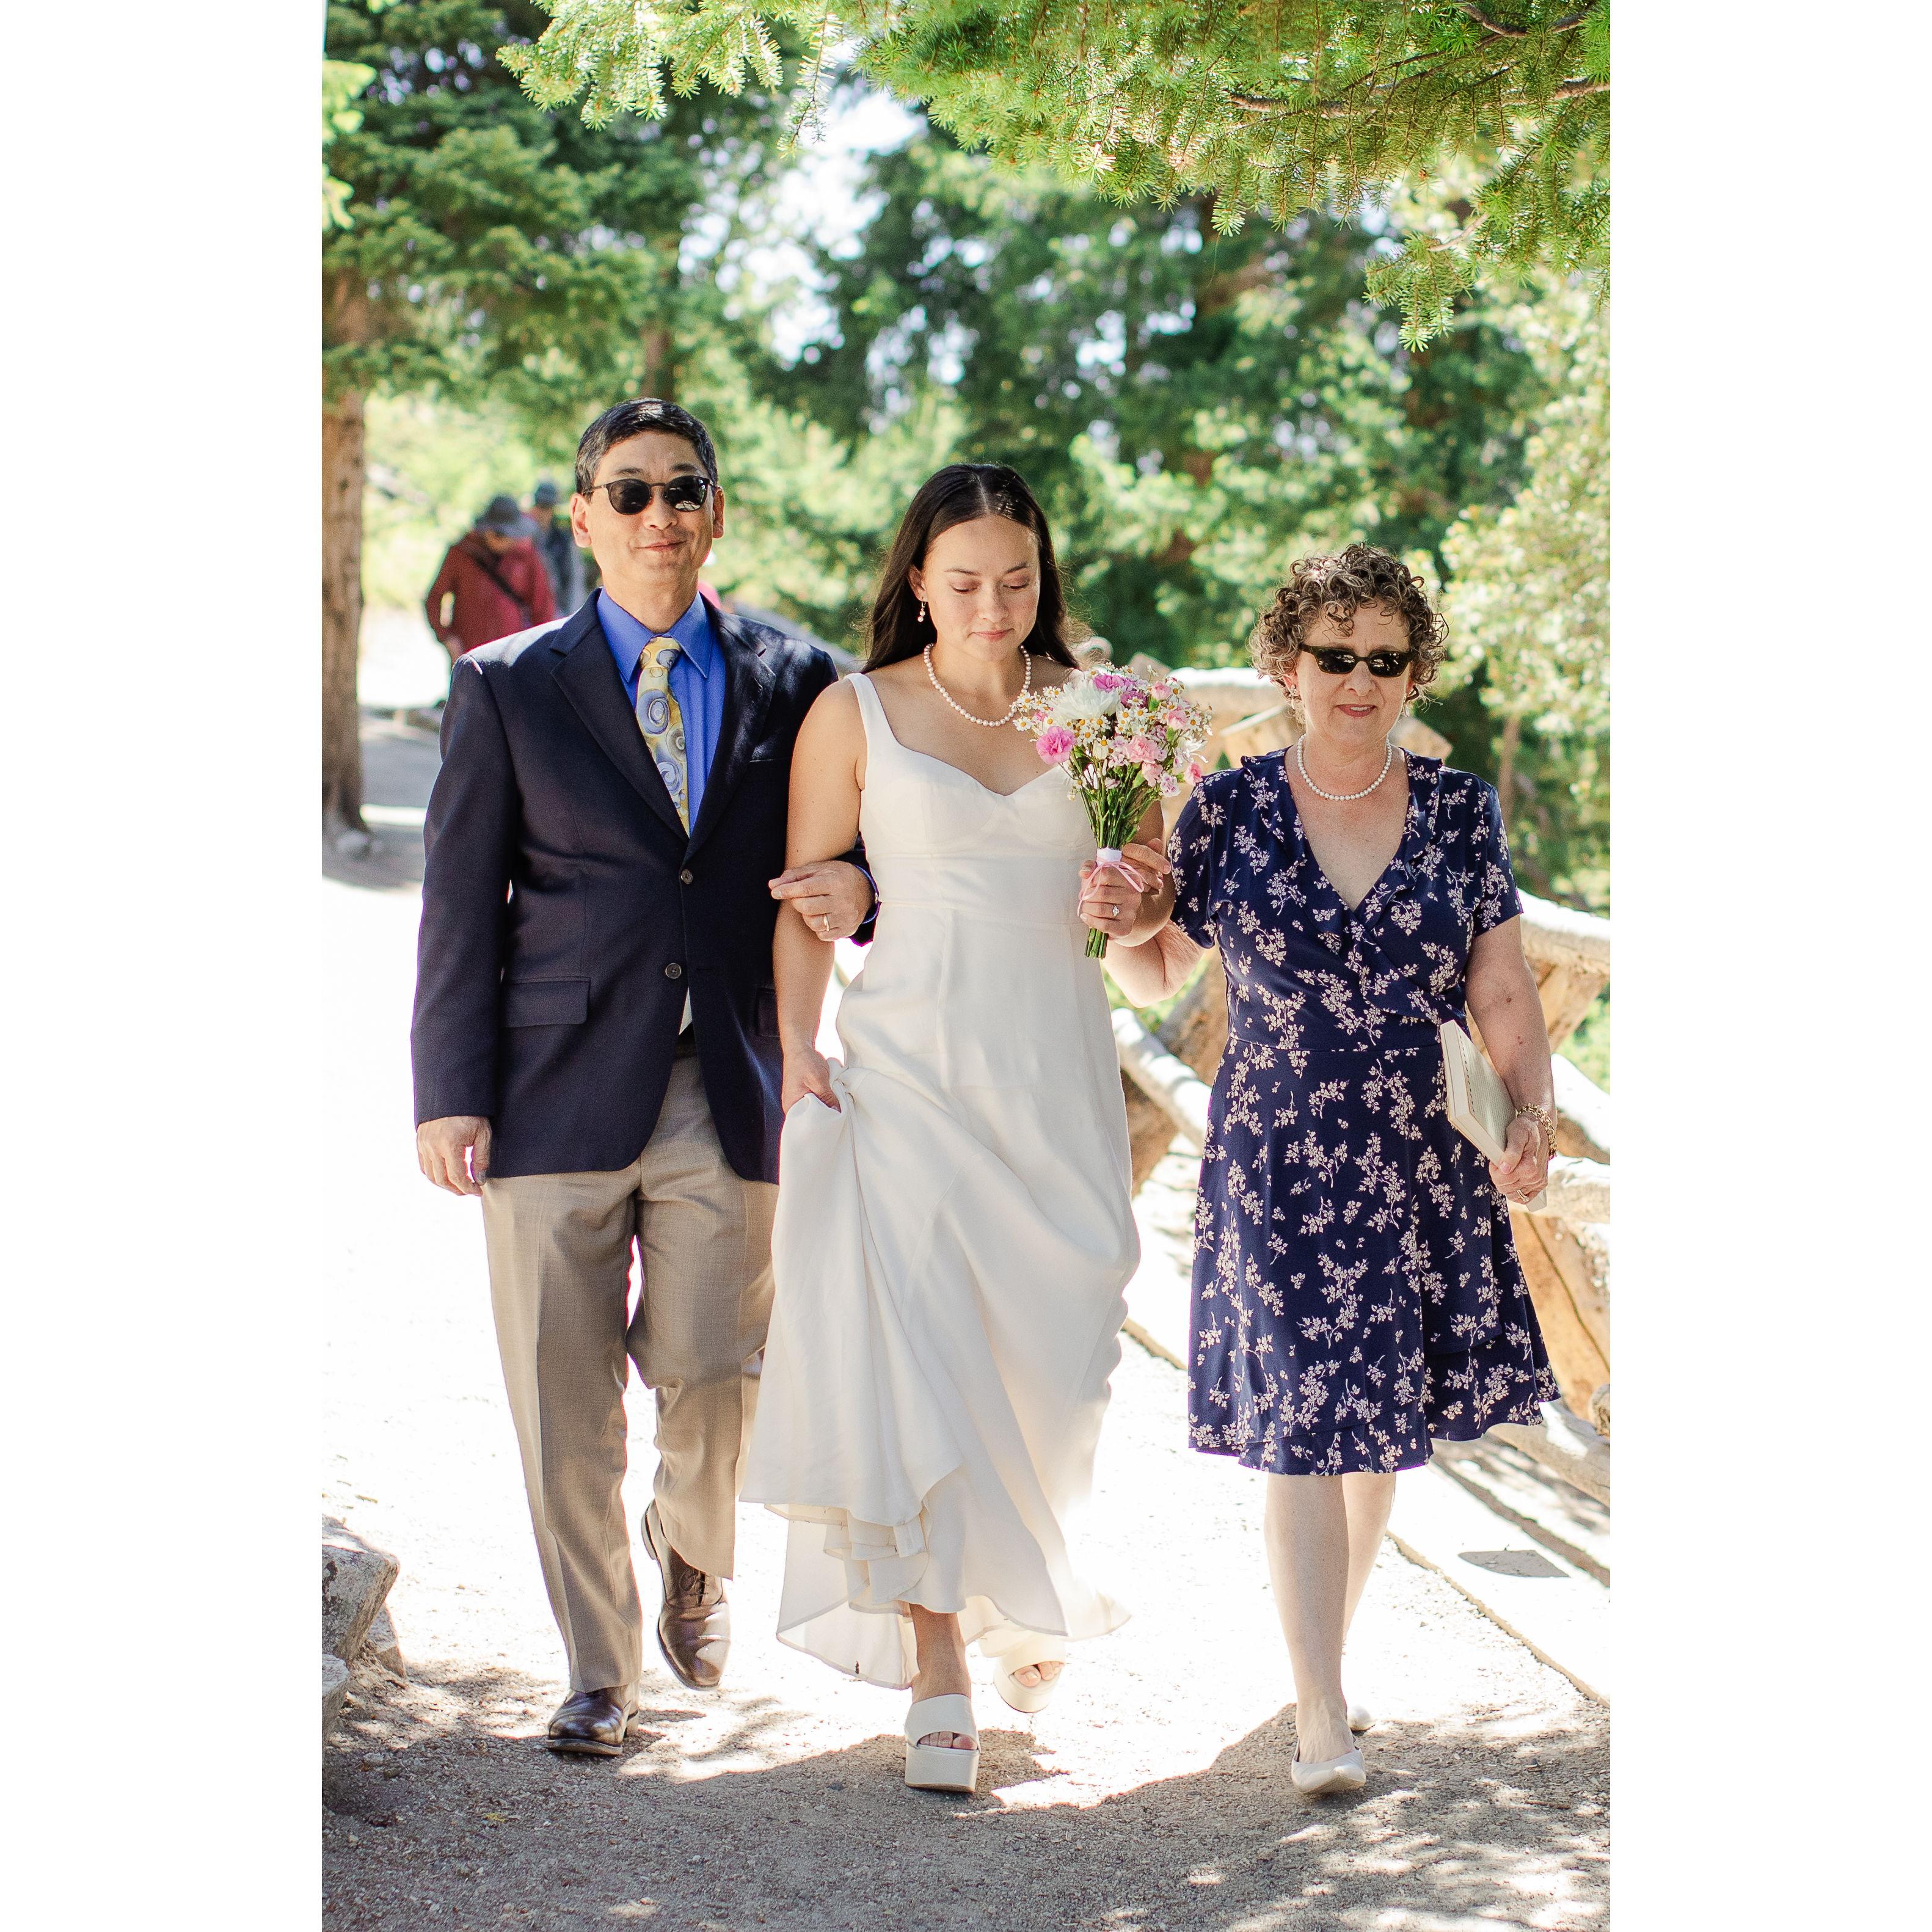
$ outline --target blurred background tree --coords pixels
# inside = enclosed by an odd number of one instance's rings
[[[1450,666],[1426,715],[1454,743],[1456,762],[1500,783],[1526,886],[1598,910],[1607,910],[1604,323],[1595,279],[1572,268],[1450,288],[1420,346],[1373,293],[1391,263],[1460,247],[1495,155],[1458,156],[1378,197],[1230,230],[1216,190],[1129,201],[1044,166],[1009,166],[902,106],[849,161],[850,130],[886,99],[860,74],[818,71],[802,40],[785,55],[775,88],[664,96],[662,122],[621,112],[600,130],[527,100],[465,49],[526,56],[543,12],[463,0],[376,8],[359,0],[360,37],[331,44],[376,76],[353,103],[365,127],[332,136],[328,156],[368,253],[332,256],[399,299],[400,325],[365,363],[332,338],[332,370],[366,376],[370,593],[412,624],[442,548],[496,490],[524,496],[539,473],[565,479],[580,426],[615,398],[655,388],[697,409],[718,434],[734,516],[707,574],[719,591],[850,645],[878,557],[912,490],[940,463],[964,458],[1013,462],[1047,502],[1079,613],[1124,656],[1143,650],[1170,664],[1240,662],[1248,629],[1294,556],[1366,537],[1405,554],[1442,588],[1454,628]],[[425,238],[441,157],[458,176]],[[474,145],[501,127],[510,138],[487,165]],[[437,249],[458,257],[442,280],[422,270]],[[786,130],[809,113],[820,124],[788,146]]]
[[[1490,775],[1503,796],[1516,865],[1534,890],[1598,910],[1608,910],[1610,568],[1609,379],[1606,318],[1576,290],[1564,289],[1509,311],[1508,324],[1538,368],[1547,395],[1530,421],[1523,487],[1505,506],[1472,506],[1448,534],[1442,547],[1449,573],[1446,604],[1463,674],[1474,682],[1490,720]]]
[[[574,445],[587,398],[676,393],[692,342],[716,344],[734,328],[706,267],[707,256],[751,210],[775,166],[785,100],[761,87],[677,102],[662,120],[622,116],[597,128],[536,105],[498,58],[539,34],[548,16],[526,0],[334,0],[326,12],[326,158],[324,286],[323,801],[332,823],[360,828],[361,780],[356,704],[369,397],[424,395],[510,417],[545,445]],[[332,83],[355,68],[369,76],[350,101]]]

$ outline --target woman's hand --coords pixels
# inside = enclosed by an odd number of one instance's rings
[[[1520,1205],[1535,1198],[1546,1183],[1550,1150],[1545,1146],[1541,1127],[1533,1115],[1521,1114],[1512,1120],[1505,1141],[1505,1160],[1489,1163],[1490,1174],[1498,1190]]]
[[[1164,887],[1172,873],[1168,860],[1157,848],[1140,842],[1122,847],[1122,862],[1118,866],[1100,866],[1096,859],[1085,861],[1082,866],[1082,892],[1078,909],[1082,922],[1123,943],[1134,943],[1137,928],[1165,897]],[[1143,940],[1150,934],[1142,932],[1138,936]]]
[[[830,1061],[813,1046],[806,1046],[784,1052],[781,1096],[782,1110],[788,1112],[792,1106],[806,1094],[812,1095],[835,1112],[842,1110],[831,1082]]]

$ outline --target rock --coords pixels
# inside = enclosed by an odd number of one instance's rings
[[[348,1666],[340,1659],[325,1651],[322,1655],[322,1738],[326,1743],[339,1720],[349,1680]]]
[[[322,1552],[322,1649],[348,1665],[358,1653],[399,1570],[396,1558],[368,1545],[337,1520],[324,1517]]]
[[[354,828],[346,828],[337,835],[334,842],[337,852],[345,857],[362,859],[370,856],[376,843],[368,831]]]
[[[407,1673],[403,1656],[386,1604],[376,1613],[370,1626],[364,1642],[365,1651],[397,1677],[406,1678]]]

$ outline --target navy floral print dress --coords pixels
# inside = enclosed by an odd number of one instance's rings
[[[1464,1018],[1466,970],[1474,938],[1520,912],[1495,790],[1476,777],[1411,756],[1406,823],[1396,857],[1353,912],[1328,882],[1307,844],[1279,752],[1204,778],[1184,808],[1169,845],[1177,884],[1176,921],[1198,944],[1219,947],[1228,980],[1229,1040],[1214,1088],[1197,1212],[1192,1298],[1190,1431],[1193,1446],[1268,1472],[1304,1474],[1395,1471],[1425,1463],[1435,1439],[1472,1440],[1496,1423],[1536,1421],[1540,1403],[1558,1399],[1510,1234],[1508,1210],[1478,1151],[1448,1124],[1438,1026]]]

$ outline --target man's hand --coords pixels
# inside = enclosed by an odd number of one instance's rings
[[[459,1196],[480,1196],[488,1169],[492,1130],[488,1120],[482,1117],[454,1116],[424,1122],[417,1128],[416,1144],[420,1169],[434,1185]]]
[[[866,874],[848,861],[830,860],[792,868],[769,883],[772,897],[794,905],[814,936],[828,942],[852,936],[871,910],[874,896]]]

